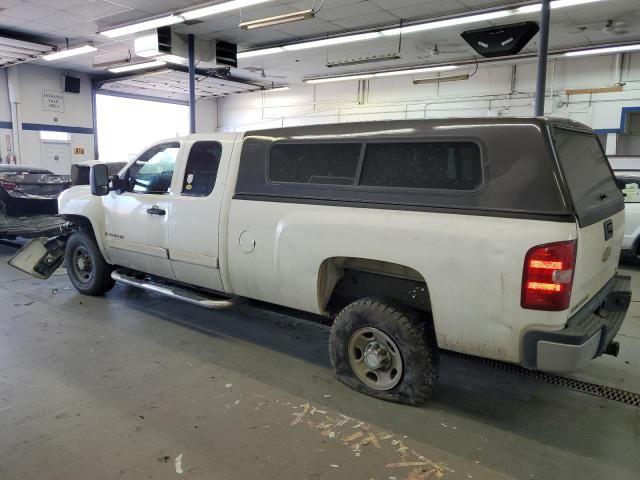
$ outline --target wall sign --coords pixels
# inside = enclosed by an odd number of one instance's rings
[[[85,150],[84,147],[75,147],[74,150],[74,155],[83,155],[85,154]]]
[[[56,91],[48,90],[43,90],[43,110],[46,111],[58,112],[65,113],[64,100],[64,93]]]

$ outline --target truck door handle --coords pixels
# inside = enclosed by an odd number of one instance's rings
[[[162,209],[156,205],[155,205],[148,209],[147,208],[147,213],[151,215],[165,216],[166,212],[164,209]]]

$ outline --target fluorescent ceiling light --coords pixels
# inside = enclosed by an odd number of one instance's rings
[[[447,19],[421,23],[400,27],[389,28],[371,32],[359,33],[297,43],[281,46],[238,53],[238,58],[247,58],[284,52],[331,46],[361,41],[426,31],[499,19],[517,15],[535,13],[541,9],[540,3],[512,9],[504,9],[486,13],[474,14]],[[606,0],[555,0],[550,3],[551,8],[562,8],[604,1]]]
[[[216,4],[209,6],[183,12],[179,14],[184,20],[191,20],[217,14],[229,11],[243,8],[258,4],[264,3],[271,0],[232,0],[230,1]]]
[[[592,55],[605,54],[626,52],[640,50],[640,44],[634,44],[632,45],[627,45],[608,47],[596,48],[583,50],[579,50],[565,53],[564,56],[572,57],[581,56]]]
[[[382,36],[380,32],[369,32],[365,33],[339,37],[335,37],[300,43],[287,45],[281,47],[286,51],[295,51],[313,48],[330,46],[366,40],[376,39]]]
[[[557,0],[550,2],[550,8],[552,9],[569,7],[598,2],[602,1],[604,0]],[[515,14],[524,14],[535,13],[541,11],[542,5],[538,3],[539,4],[528,5],[515,9]]]
[[[117,67],[109,68],[108,71],[112,73],[121,73],[149,68],[163,66],[167,64],[162,61],[156,60],[154,61],[143,62],[141,63],[127,64]]]
[[[361,80],[375,78],[380,78],[393,76],[412,75],[422,73],[434,72],[451,70],[457,68],[455,65],[446,65],[441,66],[418,68],[390,71],[376,72],[334,77],[329,77],[305,80],[305,83],[314,84],[331,83],[336,82],[356,80]]]
[[[470,78],[470,74],[463,74],[459,75],[455,75],[449,76],[428,78],[422,79],[417,79],[413,81],[414,86],[415,85],[428,84],[445,82],[467,80]]]
[[[310,9],[284,14],[240,23],[238,26],[245,30],[249,30],[287,23],[309,19],[315,17],[315,11],[311,9]]]
[[[240,52],[237,54],[237,58],[241,59],[245,58],[249,58],[257,56],[265,55],[284,52],[284,48],[280,47],[275,47],[259,50],[250,51],[244,52]]]
[[[83,45],[85,46],[76,47],[44,55],[42,58],[47,61],[53,61],[65,58],[84,54],[94,52],[98,50],[96,47],[89,45]]]
[[[373,75],[375,77],[385,77],[407,75],[432,72],[451,70],[458,67],[451,65],[445,65],[447,66],[425,67],[427,68],[412,69],[392,71],[380,72]]]
[[[402,34],[407,34],[450,27],[485,21],[489,21],[510,16],[514,14],[512,10],[503,10],[482,14],[472,15],[437,21],[430,22],[385,30],[380,32],[384,37]]]
[[[161,17],[145,21],[127,25],[99,32],[99,34],[110,38],[115,38],[139,32],[176,24],[184,22],[184,17],[173,15],[169,15],[167,16]]]
[[[278,87],[267,89],[267,91],[272,92],[282,91],[286,91],[290,90],[290,87],[286,86],[281,86],[283,87]]]
[[[305,81],[305,83],[312,84],[317,84],[339,82],[344,81],[359,80],[372,78],[374,74],[360,74],[358,75],[353,75],[338,77],[334,77],[315,79],[310,79]]]

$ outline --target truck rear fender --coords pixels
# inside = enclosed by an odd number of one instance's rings
[[[383,261],[363,258],[341,257],[333,257],[324,261],[320,267],[318,277],[318,300],[320,309],[332,313],[336,313],[350,303],[360,298],[372,296],[390,299],[419,310],[431,313],[431,304],[428,287],[425,280],[421,274],[412,268],[394,263]]]

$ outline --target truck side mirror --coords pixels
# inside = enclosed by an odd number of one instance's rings
[[[99,196],[106,196],[109,192],[109,174],[107,166],[103,164],[97,164],[92,166],[91,165],[90,176],[90,187],[92,195]]]

